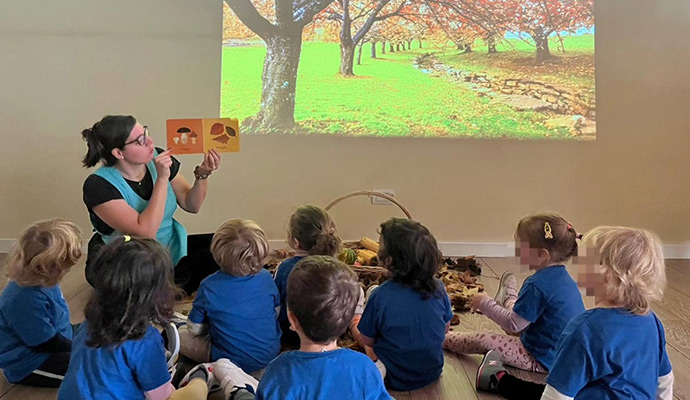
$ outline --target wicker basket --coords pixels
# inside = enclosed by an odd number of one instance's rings
[[[376,266],[365,266],[349,265],[358,275],[359,279],[365,290],[372,285],[378,284],[387,279],[388,271],[384,268]],[[327,211],[331,210],[336,205],[347,199],[362,196],[372,197],[372,196],[384,198],[398,207],[405,215],[409,219],[413,219],[411,214],[404,205],[399,202],[396,198],[387,194],[375,191],[366,190],[351,192],[337,198],[323,208]],[[360,245],[358,241],[342,243],[344,247],[354,248]]]

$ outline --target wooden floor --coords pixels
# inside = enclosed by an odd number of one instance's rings
[[[674,398],[690,400],[690,314],[687,309],[690,305],[690,260],[667,260],[667,269],[668,285],[663,302],[653,304],[653,308],[665,325],[668,344],[667,348],[673,367],[675,378]],[[395,399],[498,399],[498,396],[475,391],[474,382],[475,375],[481,356],[457,356],[446,353],[444,370],[440,379],[427,387],[413,392],[391,392]],[[83,308],[90,293],[90,289],[84,278],[84,265],[80,264],[67,274],[61,285],[64,295],[70,307],[72,323],[83,321]],[[505,270],[516,272],[521,280],[530,274],[513,263],[510,259],[496,258],[480,259],[483,267],[483,274],[480,280],[486,287],[488,293],[493,295],[497,289],[498,279]],[[52,399],[56,398],[56,390],[33,388],[8,383],[0,375],[0,400],[19,400],[30,399],[35,400]],[[487,331],[500,332],[499,327],[482,315],[463,313],[461,317],[461,324],[452,328],[459,331]],[[0,254],[0,290],[5,284],[4,255]],[[592,307],[592,299],[585,299],[586,307]]]

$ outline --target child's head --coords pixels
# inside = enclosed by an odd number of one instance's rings
[[[254,275],[261,271],[264,259],[268,254],[269,248],[267,240],[263,231],[255,222],[249,220],[233,219],[222,224],[214,234],[211,245],[211,251],[214,259],[223,272],[236,276]]]
[[[85,309],[85,314],[89,329],[90,340],[87,344],[94,347],[116,346],[127,340],[142,338],[152,320],[162,324],[170,321],[174,299],[174,291],[171,278],[173,266],[171,258],[167,250],[155,240],[124,237],[117,239],[103,247],[94,263],[94,267],[99,271],[99,279],[95,282],[94,291]]]
[[[427,296],[434,294],[437,289],[434,281],[434,277],[440,266],[442,259],[436,240],[427,228],[420,223],[412,220],[399,218],[392,218],[380,224],[380,248],[378,254],[379,262],[388,269],[392,280],[408,286]]]
[[[335,224],[325,210],[313,205],[305,205],[298,208],[292,215],[289,220],[289,228],[288,237],[290,246],[296,249],[305,251],[311,255],[325,255],[334,256],[340,247],[341,241],[335,232]]]
[[[64,276],[82,255],[82,242],[81,231],[74,223],[61,219],[52,219],[36,222],[21,232],[17,243],[8,258],[8,278],[15,281],[22,286],[41,286],[48,287],[58,284]]]
[[[578,282],[588,290],[593,290],[600,301],[604,300],[613,305],[626,308],[636,314],[644,314],[648,312],[651,301],[661,299],[666,283],[664,257],[660,240],[653,234],[645,230],[625,227],[611,227],[606,226],[593,229],[584,236],[587,244],[586,269],[579,274]]]
[[[289,275],[287,287],[287,296],[288,314],[290,319],[296,319],[297,325],[292,321],[296,330],[301,331],[307,338],[315,343],[329,343],[344,333],[352,320],[360,293],[360,287],[356,274],[346,265],[340,261],[330,256],[309,256],[300,260]]]
[[[581,237],[575,230],[571,224],[558,214],[550,214],[546,213],[528,216],[521,219],[517,226],[515,235],[516,239],[517,251],[521,264],[539,267],[567,262],[573,256],[577,254],[577,239]]]

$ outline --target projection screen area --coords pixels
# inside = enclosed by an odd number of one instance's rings
[[[250,134],[294,134],[390,137],[429,137],[588,140],[596,139],[594,0],[229,0],[224,5],[221,92],[221,117],[240,118],[242,132]]]

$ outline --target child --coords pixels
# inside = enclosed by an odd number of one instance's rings
[[[235,219],[223,223],[213,236],[211,251],[221,270],[209,276],[202,282],[188,318],[187,329],[181,328],[181,353],[198,362],[227,358],[249,373],[263,369],[280,351],[280,330],[277,320],[276,309],[279,305],[279,293],[269,272],[263,269],[263,259],[267,256],[269,247],[263,231],[254,221]],[[207,336],[202,336],[208,330],[210,337],[210,344]]]
[[[277,400],[308,399],[390,399],[376,366],[366,355],[337,347],[337,338],[344,333],[352,319],[360,293],[358,280],[354,272],[343,263],[329,256],[309,256],[301,260],[293,270],[288,280],[288,318],[292,328],[299,336],[301,343],[299,350],[283,353],[270,363],[257,387],[254,379],[227,365],[215,367],[214,374],[223,387],[227,398],[237,400],[255,398],[250,392],[255,391],[258,399]]]
[[[380,225],[380,247],[378,259],[389,272],[390,280],[385,282],[371,293],[358,326],[363,342],[374,350],[379,359],[376,364],[382,369],[387,387],[397,390],[413,390],[425,386],[439,378],[443,368],[444,360],[442,345],[445,334],[449,329],[452,312],[449,298],[442,283],[434,277],[441,263],[441,255],[435,239],[426,227],[417,222],[405,219],[392,218]]]
[[[292,270],[301,259],[308,255],[324,255],[333,256],[337,253],[341,242],[335,231],[335,224],[325,210],[313,205],[305,205],[298,208],[289,220],[288,237],[288,245],[296,250],[296,255],[283,261],[279,266],[275,275],[275,281],[280,297],[280,308],[278,320],[280,324],[284,343],[290,347],[299,345],[299,339],[296,334],[289,329],[290,325],[287,316],[286,303],[288,278]]]
[[[75,332],[72,355],[67,373],[58,393],[59,400],[86,399],[149,399],[154,400],[187,398],[192,399],[206,399],[209,385],[215,382],[208,368],[194,368],[194,374],[184,377],[187,386],[177,392],[171,384],[162,337],[152,325],[152,321],[165,325],[171,319],[174,296],[171,280],[173,264],[169,252],[154,239],[132,239],[128,236],[123,236],[104,246],[93,264],[101,271],[93,293],[85,309],[86,320]]]
[[[548,377],[543,399],[654,399],[671,400],[673,396],[673,374],[666,350],[666,343],[663,325],[650,309],[650,301],[661,299],[665,284],[664,260],[660,241],[649,232],[639,229],[619,227],[599,227],[587,233],[585,241],[593,246],[594,254],[590,255],[589,246],[586,258],[587,270],[578,274],[578,281],[590,294],[594,294],[596,307],[576,317],[569,323],[560,339],[555,360]]]
[[[17,245],[10,254],[7,262],[9,281],[0,298],[0,366],[9,382],[44,387],[58,387],[67,371],[72,343],[72,329],[69,311],[59,285],[63,277],[82,255],[82,240],[79,228],[73,223],[60,219],[52,219],[35,223],[21,233]]]
[[[513,274],[507,273],[502,277],[498,295],[495,301],[484,294],[475,295],[471,300],[471,307],[478,310],[501,326],[508,333],[520,333],[519,337],[508,335],[497,335],[493,333],[449,333],[444,342],[444,347],[457,353],[466,354],[480,354],[487,353],[477,373],[477,388],[489,391],[495,391],[508,398],[540,398],[544,385],[532,385],[532,390],[526,390],[517,378],[501,373],[502,367],[499,361],[524,370],[545,373],[551,369],[555,358],[557,341],[570,319],[584,311],[584,305],[576,283],[570,276],[563,264],[576,253],[578,235],[571,224],[557,214],[540,214],[523,218],[518,224],[516,231],[516,244],[520,262],[536,272],[526,279],[517,295],[516,280]]]

